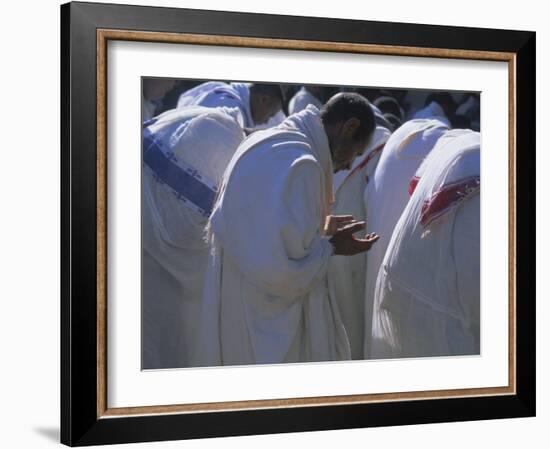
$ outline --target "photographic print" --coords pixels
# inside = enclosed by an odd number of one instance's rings
[[[480,92],[346,86],[310,85],[143,77],[142,82],[142,369],[153,369],[452,356],[480,355]]]

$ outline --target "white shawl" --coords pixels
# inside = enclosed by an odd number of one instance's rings
[[[250,84],[237,82],[228,84],[221,82],[207,82],[193,88],[181,94],[178,100],[178,108],[190,106],[219,107],[238,108],[240,113],[239,122],[242,127],[253,128],[255,125],[252,117],[250,105],[250,92],[249,90]]]
[[[426,156],[432,149],[438,140],[449,128],[440,120],[417,119],[408,121],[399,128],[389,137],[374,173],[364,192],[365,207],[368,219],[367,228],[369,232],[377,232],[380,237],[378,241],[367,254],[367,268],[365,284],[365,331],[364,352],[365,358],[370,358],[372,313],[377,275],[396,223],[409,200],[408,190],[411,179]]]

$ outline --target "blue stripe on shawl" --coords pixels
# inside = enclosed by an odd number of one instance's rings
[[[147,129],[144,129],[143,136],[143,162],[154,172],[158,179],[169,186],[176,194],[178,198],[190,201],[198,207],[204,216],[209,216],[211,212],[216,193],[212,188],[200,181],[200,176],[196,170],[184,170],[170,159],[161,149],[161,143],[154,138],[154,134]]]

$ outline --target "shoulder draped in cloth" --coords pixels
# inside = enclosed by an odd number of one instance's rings
[[[364,201],[368,219],[367,226],[367,232],[377,232],[380,236],[379,240],[367,254],[367,261],[364,302],[365,318],[364,353],[365,358],[370,358],[372,314],[376,281],[381,263],[395,226],[409,199],[408,187],[409,182],[424,159],[432,149],[438,140],[448,129],[447,125],[439,120],[431,119],[415,119],[405,123],[392,134],[386,143],[375,170],[368,183],[364,192]]]
[[[239,112],[239,122],[242,127],[253,128],[255,124],[251,113],[249,83],[229,83],[211,81],[199,85],[181,94],[178,100],[178,108],[190,106],[219,107],[237,108]]]
[[[204,365],[296,362],[349,359],[349,343],[334,300],[328,291],[326,273],[333,248],[321,231],[333,200],[332,181],[332,164],[328,140],[316,108],[311,106],[303,111],[290,117],[277,127],[252,134],[241,145],[226,170],[210,221],[211,252],[204,295],[201,322],[202,339],[196,354],[195,365]]]
[[[450,130],[441,138],[426,160],[423,173],[395,228],[377,279],[373,317],[373,354],[377,357],[410,357],[479,354],[480,256],[479,250],[480,134],[469,130]]]

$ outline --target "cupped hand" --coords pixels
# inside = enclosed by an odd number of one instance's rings
[[[334,248],[334,254],[337,255],[350,255],[349,256],[368,251],[379,238],[379,235],[375,233],[369,233],[363,238],[355,237],[353,234],[365,228],[365,222],[355,222],[347,225],[338,230],[332,237],[330,240]]]

